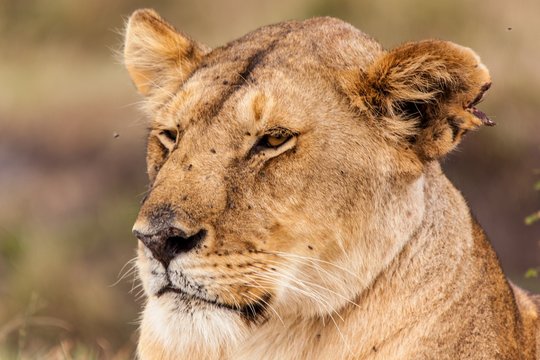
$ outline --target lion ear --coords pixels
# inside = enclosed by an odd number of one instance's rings
[[[142,9],[134,12],[130,17],[126,26],[124,46],[124,63],[134,83],[141,94],[147,96],[156,91],[172,91],[174,87],[181,83],[197,68],[205,54],[209,52],[209,48],[194,41],[185,35],[176,31],[173,27],[160,17],[153,9]]]
[[[393,128],[408,129],[407,138],[422,159],[434,159],[442,156],[452,150],[459,142],[463,134],[482,125],[495,125],[485,114],[474,107],[480,100],[491,83],[489,73],[476,54],[470,49],[445,41],[429,40],[405,44],[386,53],[374,62],[362,76],[360,92],[363,104],[375,117],[384,118],[388,121],[397,121],[401,124],[393,124]]]

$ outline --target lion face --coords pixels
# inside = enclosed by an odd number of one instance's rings
[[[327,316],[346,305],[362,292],[398,252],[422,220],[423,179],[422,168],[454,147],[463,133],[485,121],[473,106],[490,79],[472,51],[446,42],[409,43],[389,53],[367,36],[342,21],[327,18],[285,23],[263,28],[213,51],[177,32],[150,9],[136,12],[128,23],[125,51],[126,65],[139,91],[147,97],[146,110],[152,118],[147,157],[150,187],[133,229],[139,240],[138,267],[148,301],[143,323],[164,339],[182,327],[209,339],[214,328],[218,338],[240,338],[270,318]],[[421,58],[427,69],[413,64]]]

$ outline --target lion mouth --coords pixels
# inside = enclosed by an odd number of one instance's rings
[[[476,117],[481,120],[484,125],[489,126],[494,126],[496,123],[492,120],[483,112],[474,107],[482,101],[484,96],[487,91],[491,86],[491,82],[486,84],[481,87],[479,94],[465,107],[465,110],[469,112]]]
[[[206,298],[185,292],[181,289],[168,285],[160,289],[156,294],[158,298],[168,293],[172,293],[180,295],[183,300],[189,302],[198,301],[212,306],[239,314],[242,318],[248,322],[255,322],[260,319],[263,318],[270,300],[271,296],[270,294],[266,294],[260,298],[260,300],[240,306],[228,304],[220,301]]]
[[[493,126],[497,124],[492,120],[483,112],[479,110],[475,107],[471,106],[464,109],[473,115],[477,118],[481,120],[482,124],[488,126]]]

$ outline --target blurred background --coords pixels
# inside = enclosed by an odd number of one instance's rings
[[[180,29],[211,46],[220,45],[262,25],[289,19],[302,19],[318,15],[331,15],[347,20],[389,48],[409,40],[436,38],[451,40],[477,50],[492,73],[494,85],[481,107],[498,125],[469,135],[460,148],[443,162],[448,175],[463,192],[490,237],[511,280],[529,289],[540,292],[540,281],[533,270],[540,265],[540,223],[526,225],[524,219],[540,209],[540,192],[533,187],[540,179],[540,70],[540,4],[537,0],[507,1],[358,0],[189,1],[96,0],[92,1],[58,0],[0,0],[0,359],[70,358],[127,359],[133,357],[141,295],[130,271],[136,243],[130,231],[146,184],[144,157],[146,120],[137,109],[139,98],[115,52],[121,49],[123,21],[138,7],[153,7]]]

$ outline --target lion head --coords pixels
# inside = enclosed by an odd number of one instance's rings
[[[408,43],[389,51],[351,25],[333,18],[318,18],[263,27],[223,46],[212,50],[176,30],[151,10],[138,10],[130,17],[127,27],[124,52],[126,67],[139,92],[146,97],[144,109],[151,119],[147,152],[147,170],[151,184],[133,229],[139,241],[138,268],[148,301],[143,315],[140,356],[197,356],[214,358],[224,356],[266,322],[324,317],[350,304],[392,260],[421,223],[423,212],[423,172],[457,145],[464,133],[490,120],[474,107],[491,82],[487,71],[472,50],[442,40]]]

